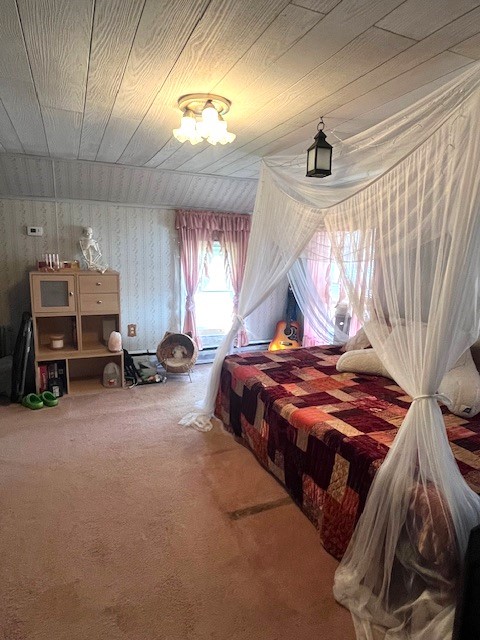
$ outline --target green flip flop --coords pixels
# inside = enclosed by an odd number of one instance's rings
[[[44,408],[44,403],[41,397],[33,393],[31,393],[22,398],[22,405],[27,408],[34,410]]]
[[[42,400],[44,405],[48,407],[53,407],[58,405],[58,398],[53,395],[54,394],[49,391],[44,391],[40,396],[41,400]]]

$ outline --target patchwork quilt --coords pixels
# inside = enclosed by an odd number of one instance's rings
[[[409,407],[411,398],[391,380],[381,377],[338,372],[335,366],[341,352],[334,347],[314,347],[271,352],[252,352],[228,356],[224,361],[215,413],[228,429],[253,451],[258,460],[285,486],[292,498],[318,529],[322,543],[333,556],[340,558],[345,551],[363,507],[374,475],[381,464]],[[473,490],[480,494],[480,417],[469,420],[454,415],[443,409],[450,443],[461,472]]]

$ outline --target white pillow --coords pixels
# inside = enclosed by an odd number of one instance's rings
[[[450,400],[449,410],[454,414],[461,417],[470,418],[480,413],[480,375],[476,367],[469,348],[458,360],[453,368],[445,374],[438,391]],[[373,349],[362,349],[344,353],[337,362],[337,370],[341,372],[349,372],[383,376],[388,378],[392,377],[382,363]]]
[[[456,415],[467,418],[471,418],[480,412],[480,375],[477,369],[469,348],[459,359],[453,368],[445,374],[439,388],[439,392],[449,398],[451,402],[450,411]]]
[[[344,352],[348,352],[354,350],[365,349],[370,347],[371,345],[363,327],[361,327],[355,335],[350,338],[346,342],[340,350]]]
[[[350,372],[359,373],[382,376],[390,378],[392,377],[382,363],[373,348],[365,348],[346,352],[338,359],[336,367],[339,372]]]

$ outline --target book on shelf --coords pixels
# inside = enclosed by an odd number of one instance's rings
[[[40,393],[41,393],[47,390],[48,386],[48,376],[47,365],[45,364],[40,364],[39,366],[38,364],[39,380],[39,389]]]
[[[66,392],[67,388],[66,370],[65,361],[54,361],[47,364],[47,387],[56,397],[60,397]]]
[[[58,363],[57,370],[57,374],[60,381],[61,381],[64,392],[65,392],[67,387],[66,378],[66,372],[65,363],[62,361]]]
[[[48,379],[50,380],[54,378],[58,377],[57,372],[58,371],[56,362],[50,362],[47,366],[48,375]]]

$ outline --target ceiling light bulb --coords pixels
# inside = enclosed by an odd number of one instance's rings
[[[213,144],[219,143],[223,145],[232,142],[236,138],[235,134],[228,132],[227,128],[227,124],[224,120],[221,114],[217,123],[216,124],[215,128],[207,139],[207,141]]]
[[[188,139],[191,134],[195,132],[195,117],[192,111],[189,110],[185,110],[182,115],[180,128],[172,130],[174,135],[180,142],[184,142]]]
[[[182,143],[188,141],[193,145],[197,144],[203,140],[196,130],[196,119],[193,111],[186,109],[182,115],[180,128],[173,130],[173,134],[178,141]]]
[[[223,136],[226,124],[220,115],[219,118],[216,122],[211,123],[209,127],[207,141],[211,144],[216,144],[220,141]]]
[[[200,94],[187,94],[178,99],[178,104],[183,114],[180,127],[173,130],[174,137],[182,143],[188,140],[192,144],[198,144],[202,139],[206,139],[211,144],[226,144],[233,141],[237,136],[227,131],[227,124],[223,119],[221,114],[227,113],[231,105],[230,101],[220,96]]]
[[[196,125],[196,129],[198,134],[204,138],[208,138],[210,134],[211,128],[209,124],[200,120]]]
[[[192,110],[186,109],[181,119],[181,128],[186,131],[191,132],[195,131],[196,120],[195,115]]]
[[[211,100],[208,100],[205,105],[202,111],[202,119],[204,123],[208,124],[217,123],[219,115]]]

